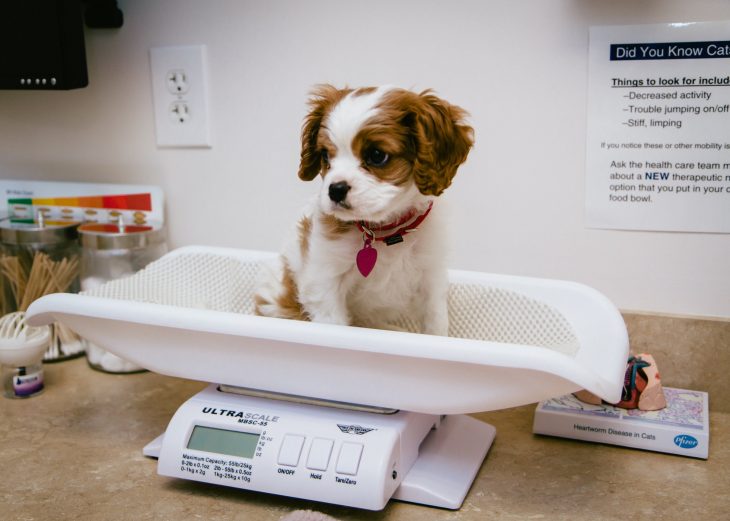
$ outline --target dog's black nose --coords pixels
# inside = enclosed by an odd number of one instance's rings
[[[334,183],[329,186],[329,197],[332,201],[336,203],[340,203],[344,201],[351,187],[346,181],[342,181]]]

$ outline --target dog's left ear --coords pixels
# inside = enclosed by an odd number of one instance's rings
[[[468,115],[466,111],[439,98],[428,91],[424,91],[417,98],[413,112],[411,124],[414,132],[416,155],[414,167],[414,178],[419,191],[425,195],[440,195],[450,184],[459,166],[465,161],[474,141],[474,130],[463,121]]]
[[[310,110],[305,119],[302,127],[300,164],[298,174],[299,178],[306,181],[311,181],[319,174],[322,168],[322,157],[317,145],[318,135],[324,118],[332,107],[351,91],[347,89],[338,89],[332,85],[324,84],[315,87],[311,94],[309,101]]]

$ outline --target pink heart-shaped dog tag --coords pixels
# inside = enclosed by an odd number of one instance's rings
[[[364,247],[357,253],[356,261],[357,267],[361,274],[366,277],[370,274],[376,263],[378,254],[377,250],[371,246],[369,242],[366,242]]]

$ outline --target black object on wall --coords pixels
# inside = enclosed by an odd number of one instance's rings
[[[84,33],[84,11],[86,8],[87,22],[90,27],[121,27],[123,19],[115,0],[24,0],[3,0],[0,4],[0,89],[37,90],[67,90],[88,86]]]

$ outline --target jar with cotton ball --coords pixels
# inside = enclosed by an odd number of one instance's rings
[[[81,278],[81,291],[92,290],[110,281],[121,279],[137,272],[166,253],[167,249],[164,226],[153,223],[144,225],[126,224],[120,215],[117,223],[85,223],[79,227],[80,240],[82,247]],[[88,363],[92,368],[109,373],[129,373],[144,370],[135,364],[119,357],[100,346],[88,341],[86,353]]]

